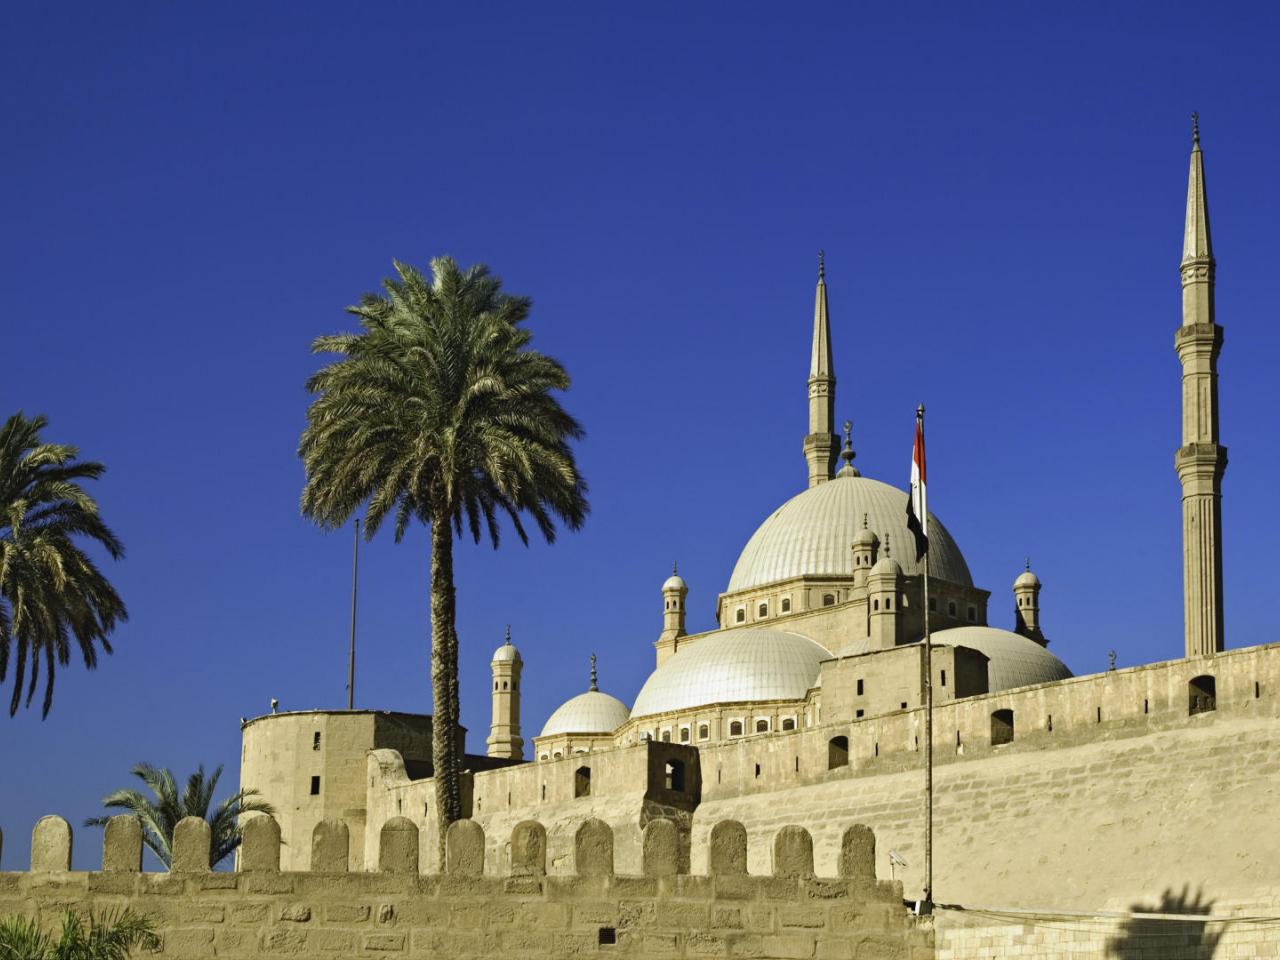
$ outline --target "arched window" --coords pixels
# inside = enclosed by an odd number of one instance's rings
[[[690,742],[691,736],[691,732],[689,727],[680,727],[680,743],[686,743]]]
[[[670,730],[663,730],[661,736],[661,741],[668,743],[671,741],[671,734]]]
[[[1215,678],[1211,675],[1202,675],[1194,678],[1188,683],[1189,703],[1189,715],[1214,711],[1216,707],[1216,685]]]
[[[705,724],[700,724],[698,732],[698,739],[701,741],[709,739],[709,725]]]
[[[848,766],[849,761],[849,746],[847,737],[842,735],[831,738],[828,743],[828,770]]]
[[[892,609],[892,598],[886,597],[885,600],[885,609],[887,610]]]
[[[508,689],[508,682],[504,680],[502,683],[502,688],[504,691]]]
[[[795,731],[796,723],[794,718],[789,717],[782,720],[781,729],[784,731]]]
[[[741,721],[735,720],[730,723],[730,736],[741,736],[743,732],[743,725]]]
[[[956,605],[954,601],[948,602],[948,614],[954,617],[956,614]]]
[[[677,760],[668,760],[665,767],[665,786],[667,790],[682,792],[685,788],[685,771],[684,764]]]
[[[738,608],[735,615],[735,622],[740,623],[745,622],[745,608]]]
[[[321,747],[321,731],[314,731],[312,751],[319,751]]]
[[[991,715],[991,744],[995,746],[1012,742],[1014,738],[1014,712],[1010,709],[995,710]]]
[[[824,594],[822,600],[822,605],[826,606],[835,605],[835,596],[832,594]]]
[[[781,601],[781,612],[786,613],[790,612],[791,608],[791,602],[790,598],[783,598]]]
[[[879,610],[879,598],[873,600],[873,610]]]
[[[971,622],[975,621],[976,617],[976,608],[973,606],[969,606],[967,609],[967,619]]]
[[[581,766],[574,773],[574,798],[589,797],[591,790],[591,770],[589,766]]]
[[[758,605],[758,617],[763,618],[767,617],[768,613],[768,606],[767,602],[763,602]]]
[[[767,719],[757,719],[755,723],[755,730],[757,733],[768,732],[770,727],[769,720]]]
[[[562,751],[555,751],[553,755],[553,759],[559,759],[563,757]]]

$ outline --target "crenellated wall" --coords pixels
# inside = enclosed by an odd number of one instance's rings
[[[874,877],[874,835],[858,825],[845,830],[838,878],[815,877],[811,838],[803,828],[780,829],[772,844],[772,868],[767,876],[747,875],[746,832],[740,824],[722,823],[710,833],[706,875],[690,876],[680,870],[688,858],[680,833],[670,821],[654,820],[643,829],[641,871],[632,877],[615,874],[613,833],[603,821],[586,819],[574,831],[573,874],[547,877],[547,836],[542,824],[526,820],[511,831],[511,869],[500,876],[485,875],[485,833],[473,820],[454,823],[448,833],[445,872],[420,875],[418,830],[409,820],[394,817],[381,827],[376,872],[348,872],[348,829],[340,820],[316,824],[310,850],[311,871],[281,872],[280,827],[268,816],[247,820],[239,872],[210,872],[208,824],[194,817],[180,822],[175,835],[173,869],[165,874],[140,873],[141,833],[135,819],[117,816],[107,827],[101,872],[70,872],[71,829],[63,819],[47,816],[34,829],[30,873],[0,873],[0,916],[25,914],[53,927],[66,909],[95,910],[127,906],[152,918],[162,939],[160,955],[181,960],[299,956],[481,958],[558,958],[588,955],[657,958],[724,956],[771,958],[852,956],[928,960],[934,956],[931,931],[911,917],[902,902],[900,885]]]

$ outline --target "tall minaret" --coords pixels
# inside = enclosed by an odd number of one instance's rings
[[[1190,162],[1183,255],[1180,268],[1182,291],[1182,324],[1174,339],[1182,367],[1182,446],[1176,451],[1175,464],[1182,487],[1185,653],[1189,657],[1209,655],[1224,649],[1223,634],[1221,519],[1221,480],[1227,464],[1227,449],[1219,443],[1217,361],[1224,335],[1214,316],[1215,262],[1212,251],[1198,119],[1193,113],[1193,145]]]
[[[839,450],[839,439],[834,433],[834,411],[835,379],[833,370],[825,276],[824,257],[820,250],[818,277],[815,304],[811,367],[808,384],[809,420],[808,433],[804,439],[803,448],[808,467],[808,486],[811,487],[832,479]]]
[[[491,730],[487,742],[487,754],[491,757],[511,759],[523,759],[523,740],[520,729],[520,683],[522,668],[522,658],[510,639],[510,629],[508,625],[504,644],[496,650],[491,661],[492,680],[493,684]]]

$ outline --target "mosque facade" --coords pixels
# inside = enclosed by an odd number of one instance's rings
[[[1223,337],[1214,315],[1214,269],[1199,129],[1191,153],[1181,274],[1183,316],[1174,341],[1182,366],[1182,444],[1174,455],[1182,492],[1185,617],[1184,659],[1077,678],[1056,655],[1040,617],[1040,580],[1027,566],[995,604],[1014,613],[1008,629],[991,622],[992,593],[974,583],[962,551],[938,517],[928,515],[928,583],[908,525],[908,492],[859,472],[847,423],[841,436],[835,417],[836,382],[824,264],[819,264],[807,384],[806,487],[767,515],[749,537],[716,603],[717,628],[701,633],[686,632],[687,585],[675,570],[663,584],[654,669],[630,706],[598,687],[594,658],[588,688],[558,707],[527,742],[520,707],[522,656],[508,638],[492,656],[492,720],[484,755],[467,755],[463,806],[491,838],[510,837],[512,825],[530,818],[546,824],[553,872],[571,844],[571,829],[589,815],[605,819],[616,829],[620,870],[639,859],[639,833],[652,818],[672,819],[687,840],[727,814],[764,833],[778,823],[797,822],[812,830],[821,862],[826,822],[868,821],[899,850],[880,852],[882,876],[902,861],[909,882],[919,880],[926,614],[942,821],[955,833],[939,840],[940,869],[965,872],[972,890],[991,876],[982,852],[1017,834],[1020,851],[1039,844],[1066,862],[1127,818],[1124,795],[1075,772],[1075,763],[1100,764],[1098,777],[1112,776],[1100,752],[1141,745],[1174,759],[1206,735],[1205,721],[1258,724],[1254,742],[1275,743],[1280,647],[1223,650],[1221,486],[1227,456],[1218,434],[1217,361]],[[420,825],[423,865],[436,857],[429,718],[369,711],[308,711],[259,717],[243,726],[242,787],[260,789],[279,814],[286,868],[306,869],[311,832],[322,819],[340,817],[350,824],[352,868],[375,864],[379,829],[392,816],[408,817]],[[1184,768],[1147,776],[1153,810],[1176,819],[1189,790]],[[1063,819],[1043,822],[1044,839],[1020,836],[1051,797]],[[487,853],[499,870],[511,856],[496,838]],[[1250,853],[1226,840],[1218,854],[1248,861]],[[991,879],[993,894],[1017,899],[1018,887]],[[1035,799],[1015,802],[1027,783],[1041,780]],[[1052,846],[1080,829],[1084,838]]]

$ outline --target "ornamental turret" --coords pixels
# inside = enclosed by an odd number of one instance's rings
[[[1015,625],[1014,632],[1033,640],[1042,645],[1048,645],[1041,631],[1039,616],[1039,597],[1041,583],[1036,575],[1030,571],[1028,558],[1025,569],[1014,581],[1013,588],[1015,603]]]
[[[808,380],[808,432],[804,439],[803,448],[808,470],[808,486],[812,487],[831,479],[834,473],[840,441],[834,433],[835,378],[833,368],[823,255],[820,251],[818,279],[816,292],[810,374]]]
[[[487,742],[487,753],[490,757],[519,760],[523,758],[523,740],[520,729],[520,684],[522,665],[520,653],[510,640],[510,629],[508,625],[505,641],[495,652],[491,661],[492,683],[492,706],[491,729]]]
[[[1182,524],[1183,530],[1185,655],[1191,657],[1208,655],[1224,650],[1222,584],[1221,481],[1227,465],[1227,449],[1219,443],[1217,361],[1223,340],[1223,329],[1215,321],[1214,294],[1216,264],[1212,250],[1204,169],[1197,118],[1193,113],[1193,137],[1188,186],[1183,252],[1180,267],[1182,291],[1182,324],[1175,335],[1175,346],[1182,365],[1182,442],[1174,460],[1182,488]]]
[[[903,574],[901,566],[890,556],[888,535],[886,533],[884,553],[871,568],[868,578],[869,624],[870,646],[872,650],[892,649],[898,642],[900,615],[899,609]]]
[[[879,539],[868,527],[868,516],[864,512],[862,528],[855,537],[852,545],[854,584],[855,588],[861,588],[866,586],[871,568],[875,562]]]
[[[686,634],[686,599],[688,591],[686,583],[678,574],[678,567],[674,563],[672,575],[662,584],[664,627],[659,641],[674,640]]]

